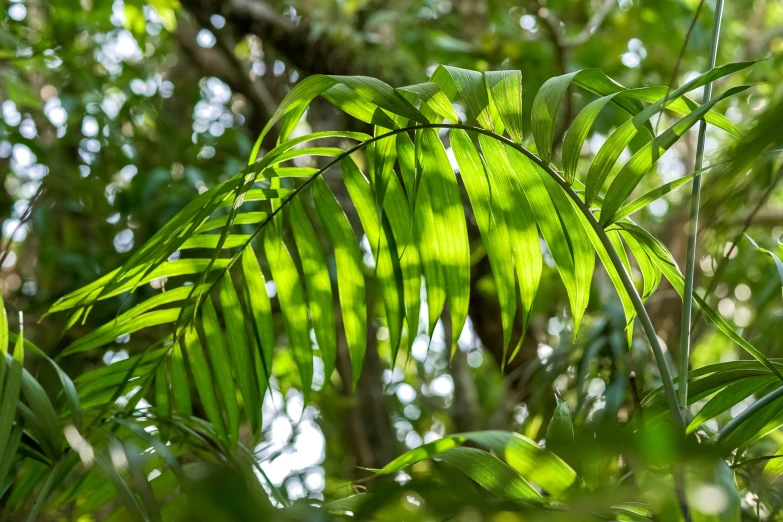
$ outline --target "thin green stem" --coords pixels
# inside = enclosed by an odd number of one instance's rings
[[[609,257],[620,278],[624,288],[631,300],[639,320],[651,346],[659,371],[673,421],[679,432],[685,433],[685,421],[678,405],[677,398],[670,370],[653,325],[641,299],[627,271],[605,230],[595,218],[588,205],[584,202],[564,179],[552,170],[533,154],[526,151],[526,155],[532,159],[560,184],[563,189],[575,203],[586,218],[606,250]],[[514,146],[516,150],[525,151],[521,146]]]
[[[729,422],[723,428],[719,433],[718,438],[719,442],[723,440],[739,426],[757,412],[777,399],[783,396],[783,386],[781,386],[752,404]]]
[[[690,215],[684,284],[679,357],[679,403],[682,408],[687,407],[689,357],[691,337],[691,330],[690,326],[693,306],[693,292],[696,255],[701,188],[701,173],[693,178]],[[713,26],[709,60],[709,69],[715,68],[724,0],[716,0],[715,16]],[[694,171],[702,170],[706,133],[706,120],[702,119],[699,127]],[[712,95],[712,81],[704,86],[702,103],[709,101]]]
[[[776,455],[766,455],[748,459],[731,465],[730,467],[733,469],[751,464],[773,460],[783,458],[783,454]]]
[[[34,522],[37,518],[38,514],[52,490],[56,482],[60,481],[64,477],[60,476],[63,467],[66,467],[66,456],[62,456],[51,469],[43,486],[36,497],[36,498],[28,515],[27,522]]]

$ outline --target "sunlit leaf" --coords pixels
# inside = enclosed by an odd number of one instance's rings
[[[366,350],[366,329],[365,288],[362,269],[362,256],[356,238],[343,210],[324,182],[319,179],[314,183],[312,192],[316,208],[321,218],[334,249],[337,277],[338,292],[342,314],[342,318],[351,361],[354,387],[360,375]]]
[[[238,386],[242,396],[245,411],[254,430],[260,426],[261,404],[263,397],[259,397],[259,390],[255,377],[252,349],[248,338],[246,326],[246,318],[230,274],[226,273],[219,282],[219,299],[225,324],[227,346]],[[275,228],[269,226],[267,230]]]
[[[309,334],[309,323],[306,305],[299,275],[289,251],[275,227],[268,227],[264,236],[264,249],[276,287],[285,326],[289,341],[289,346],[296,362],[305,395],[309,395],[312,383],[313,371],[313,360],[312,349]]]
[[[289,207],[289,214],[294,237],[301,259],[309,308],[316,339],[324,364],[327,381],[334,367],[336,358],[336,328],[334,319],[332,289],[325,256],[319,240],[302,205],[298,200],[293,200]],[[268,329],[271,317],[265,321]],[[245,255],[253,255],[251,251]]]
[[[465,220],[460,193],[454,173],[442,144],[435,131],[428,129],[423,131],[420,144],[417,151],[422,170],[423,184],[427,186],[432,212],[432,228],[438,247],[439,261],[442,267],[452,324],[452,352],[456,347],[456,342],[460,335],[467,316],[470,290],[470,251]]]

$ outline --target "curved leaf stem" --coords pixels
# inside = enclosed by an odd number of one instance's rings
[[[278,205],[256,229],[250,236],[238,253],[233,256],[225,270],[229,270],[241,253],[276,215],[296,196],[327,170],[350,155],[365,148],[372,143],[401,133],[430,128],[435,129],[459,129],[484,135],[497,140],[517,150],[539,166],[553,179],[558,183],[586,218],[606,250],[612,263],[620,276],[624,289],[629,295],[652,349],[660,374],[673,422],[680,432],[685,433],[685,420],[679,408],[671,373],[661,346],[650,318],[638,293],[618,254],[604,229],[595,218],[589,207],[560,175],[536,155],[509,139],[482,128],[461,124],[430,123],[395,129],[360,143],[333,159],[306,180]]]
[[[679,432],[685,433],[685,421],[682,413],[679,408],[672,378],[664,353],[650,318],[638,293],[616,250],[612,244],[605,230],[595,218],[589,207],[577,194],[566,181],[536,156],[522,147],[515,144],[509,140],[509,144],[530,158],[545,170],[563,189],[583,214],[600,240],[619,275],[624,288],[629,295],[639,320],[651,346],[659,371],[673,421]]]
[[[619,275],[624,288],[630,298],[650,344],[658,368],[673,421],[679,432],[685,433],[685,419],[679,407],[671,373],[653,325],[641,299],[627,271],[604,229],[595,218],[590,208],[571,187],[550,165],[528,150],[510,139],[479,127],[462,124],[430,123],[395,129],[387,133],[373,137],[358,144],[335,157],[295,189],[262,221],[244,243],[231,258],[226,266],[205,293],[209,293],[240,257],[243,250],[248,247],[251,243],[288,203],[330,168],[352,154],[362,150],[374,142],[402,133],[415,131],[421,129],[459,129],[484,135],[497,140],[513,148],[524,155],[545,171],[550,177],[558,183],[584,216],[601,242]],[[174,342],[184,333],[184,327],[174,333]],[[196,316],[195,309],[190,320]],[[244,184],[250,186],[253,182]]]
[[[733,469],[751,464],[783,458],[783,455],[766,455],[748,459],[734,464],[730,466]]]
[[[687,406],[689,357],[691,336],[691,320],[693,304],[693,294],[698,228],[701,188],[701,174],[697,174],[693,179],[687,249],[681,322],[679,358],[679,405],[683,408]],[[715,69],[724,0],[717,0],[716,4],[709,60],[709,69]],[[706,134],[706,120],[701,119],[699,129],[694,169],[697,173],[702,169]],[[702,103],[709,101],[712,96],[712,81],[704,86]]]
[[[783,386],[781,386],[752,404],[738,415],[735,417],[721,429],[718,435],[718,440],[722,441],[740,425],[760,410],[777,399],[783,396]]]

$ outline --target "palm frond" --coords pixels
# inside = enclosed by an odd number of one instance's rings
[[[243,417],[258,432],[264,394],[273,373],[273,353],[278,337],[270,310],[279,305],[285,334],[305,392],[312,387],[314,353],[323,358],[327,383],[335,365],[337,324],[342,324],[350,355],[353,384],[359,378],[366,349],[367,318],[365,276],[377,280],[393,358],[418,335],[422,277],[425,285],[428,316],[425,332],[431,334],[445,308],[450,313],[452,343],[459,337],[467,316],[470,287],[470,248],[460,186],[464,187],[494,274],[501,308],[505,355],[514,345],[514,324],[527,325],[543,271],[541,239],[552,256],[567,293],[576,335],[588,304],[597,253],[619,294],[630,334],[642,300],[652,295],[664,275],[678,288],[679,272],[662,244],[626,217],[685,182],[670,183],[628,202],[644,176],[681,136],[701,118],[737,137],[741,133],[713,107],[747,87],[736,87],[700,106],[684,96],[695,88],[752,65],[748,61],[717,68],[672,91],[658,86],[630,90],[591,68],[546,81],[533,102],[532,133],[538,155],[523,147],[521,76],[518,71],[478,72],[440,65],[428,82],[397,89],[367,77],[312,76],[299,83],[287,96],[260,135],[246,169],[195,198],[117,270],[58,301],[49,312],[72,311],[74,318],[83,317],[95,304],[112,296],[124,295],[153,280],[165,281],[166,290],[139,304],[65,349],[61,356],[99,348],[115,338],[150,326],[173,325],[169,344],[123,365],[136,377],[167,381],[154,384],[161,412],[192,413],[191,381],[201,404],[223,443],[234,443]],[[310,102],[320,95],[347,114],[374,126],[372,134],[330,131],[289,138]],[[572,83],[600,97],[579,114],[568,131],[563,148],[564,177],[552,162],[554,129],[561,100]],[[597,115],[611,103],[631,116],[609,137],[580,181],[577,175],[581,147]],[[354,227],[323,175],[339,171],[375,265],[366,270]],[[89,392],[88,403],[114,394],[110,383],[127,387],[121,369],[81,378],[77,384]],[[699,301],[712,322],[782,380],[779,370],[704,303]],[[650,119],[666,108],[684,117],[655,136]],[[617,166],[621,152],[640,131],[650,135],[648,141],[625,165]],[[263,137],[279,122],[281,136],[275,149],[260,155]],[[641,290],[634,289],[627,276],[632,258],[644,276]],[[323,158],[318,168],[302,166],[301,159]],[[334,300],[338,300],[341,319],[336,318]],[[452,150],[459,176],[448,158]],[[616,168],[604,196],[600,194]],[[334,274],[325,268],[334,259]]]

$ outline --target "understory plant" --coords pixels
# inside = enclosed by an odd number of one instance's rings
[[[782,460],[759,457],[758,445],[783,424],[783,365],[762,355],[696,293],[692,300],[706,319],[750,356],[700,368],[675,378],[644,304],[665,278],[680,295],[686,290],[683,276],[665,244],[633,220],[634,213],[700,174],[717,177],[738,165],[733,157],[641,194],[637,188],[658,160],[701,120],[746,143],[741,131],[715,108],[750,87],[737,85],[697,104],[688,93],[753,65],[750,61],[716,67],[676,88],[622,86],[595,68],[553,77],[540,88],[533,103],[529,128],[523,121],[520,71],[479,72],[440,65],[425,83],[396,88],[369,77],[310,76],[290,91],[266,126],[241,172],[195,197],[119,268],[56,302],[48,313],[68,313],[71,327],[113,297],[122,296],[134,303],[111,321],[71,343],[53,360],[0,321],[0,346],[7,363],[0,366],[0,496],[6,516],[24,519],[239,520],[262,519],[461,520],[473,513],[540,520],[741,520],[738,479],[748,467],[761,467],[771,482],[783,474]],[[306,400],[312,392],[316,355],[328,385],[337,360],[338,335],[346,338],[354,387],[361,374],[367,346],[368,289],[362,271],[365,257],[355,227],[366,236],[393,364],[404,365],[418,332],[431,336],[439,320],[447,315],[453,352],[468,315],[472,254],[465,209],[477,228],[494,276],[503,328],[504,362],[515,358],[535,303],[546,256],[553,261],[567,295],[575,339],[587,308],[598,259],[623,305],[625,350],[639,324],[657,366],[660,386],[642,393],[631,378],[632,414],[591,432],[574,423],[570,405],[560,398],[542,440],[497,430],[450,435],[412,450],[375,472],[379,486],[370,493],[346,493],[322,503],[306,500],[293,505],[265,476],[252,450],[263,437],[262,405],[273,375],[278,335],[282,333]],[[165,324],[170,333],[141,353],[71,378],[59,366],[71,356],[104,348],[118,337]],[[299,134],[297,124],[317,97],[370,127],[372,134],[339,130]],[[593,123],[605,111],[620,111],[628,117],[608,138],[588,165],[580,155]],[[573,85],[594,97],[567,126],[560,155],[555,153],[561,101]],[[44,358],[60,378],[61,392],[49,396],[23,365],[25,352]],[[752,395],[762,397],[715,433],[704,425]],[[145,301],[132,300],[138,289],[154,281],[160,290]],[[664,110],[678,118],[659,132],[657,119]],[[261,151],[267,134],[277,131],[277,147]],[[622,154],[635,139],[635,153],[622,164]],[[689,383],[684,403],[678,403],[678,389]],[[411,473],[399,483],[382,478]],[[273,321],[273,309],[279,309],[283,324]],[[688,405],[704,404],[692,414]]]

